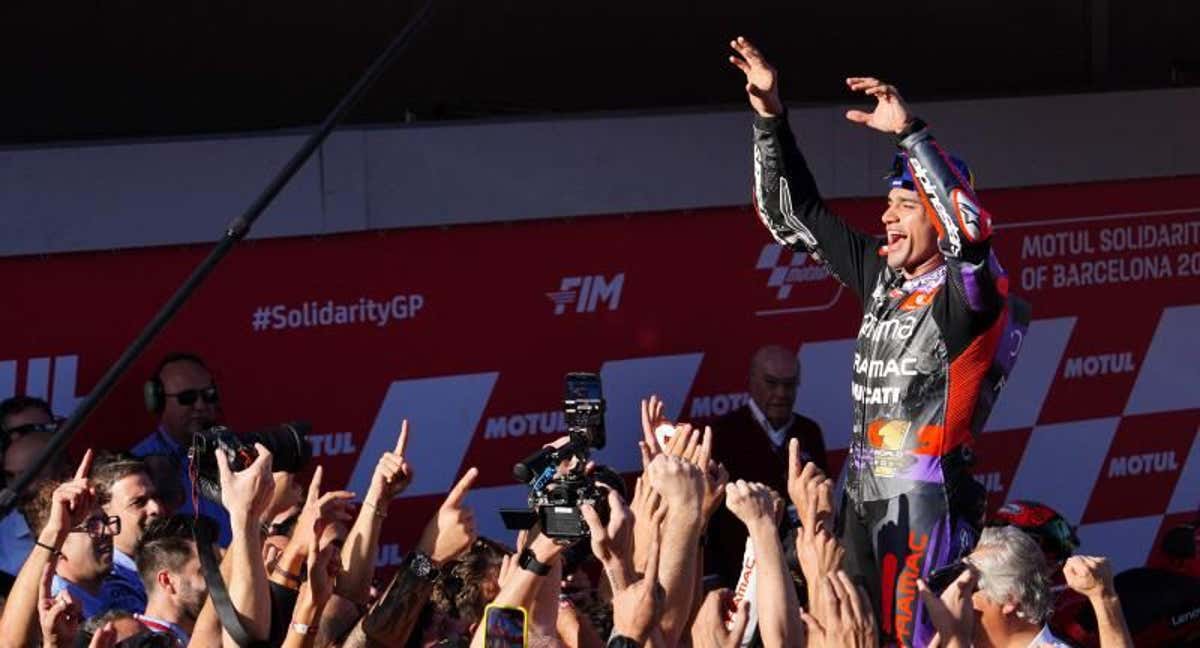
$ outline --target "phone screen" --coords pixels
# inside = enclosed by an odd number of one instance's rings
[[[526,628],[526,612],[520,607],[506,607],[489,605],[486,610],[485,627],[485,648],[525,648]]]

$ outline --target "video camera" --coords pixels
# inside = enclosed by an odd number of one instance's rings
[[[592,450],[602,449],[606,442],[604,422],[605,404],[599,375],[590,373],[568,373],[565,379],[565,394],[563,406],[569,438],[567,443],[557,448],[544,448],[514,465],[513,474],[517,480],[530,486],[529,509],[502,509],[501,514],[507,528],[514,530],[528,529],[539,523],[543,533],[550,537],[566,541],[572,541],[589,536],[589,529],[579,510],[580,504],[591,504],[604,520],[608,514],[607,500],[603,491],[597,487],[594,477],[585,471]],[[560,469],[568,461],[569,465]]]
[[[245,469],[257,459],[256,443],[262,444],[272,454],[272,472],[301,473],[312,458],[312,448],[307,438],[312,426],[305,422],[290,422],[258,431],[239,435],[227,427],[215,426],[193,435],[193,444],[189,450],[189,459],[195,473],[195,482],[204,498],[220,503],[220,483],[216,457],[218,452],[225,452],[230,468],[235,472]]]

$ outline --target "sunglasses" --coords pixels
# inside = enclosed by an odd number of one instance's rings
[[[22,437],[30,434],[43,432],[53,434],[66,419],[62,417],[54,417],[51,422],[41,423],[30,423],[13,427],[8,429],[0,430],[0,454],[4,453],[12,443]]]
[[[966,558],[963,559],[937,569],[932,572],[926,580],[926,584],[933,593],[939,596],[966,571],[972,567]]]
[[[201,389],[191,389],[172,394],[173,393],[167,393],[163,396],[175,398],[179,404],[186,407],[194,404],[199,399],[203,399],[204,403],[209,404],[215,404],[219,402],[219,394],[215,385]]]
[[[121,530],[121,521],[119,517],[115,516],[92,516],[86,520],[80,525],[72,529],[73,532],[85,532],[94,539],[102,539],[109,536],[114,536],[119,534]]]

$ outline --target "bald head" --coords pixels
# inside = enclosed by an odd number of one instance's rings
[[[791,417],[799,380],[799,362],[794,351],[778,345],[764,346],[756,351],[752,358],[749,381],[750,396],[774,427],[780,427],[786,424]]]

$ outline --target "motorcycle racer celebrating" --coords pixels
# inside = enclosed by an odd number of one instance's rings
[[[864,312],[855,350],[852,392],[855,416],[838,528],[847,551],[846,566],[870,591],[884,636],[903,645],[925,646],[933,634],[916,591],[916,579],[969,553],[978,536],[984,509],[984,489],[971,477],[972,447],[1017,356],[1029,315],[1027,306],[1010,296],[1007,277],[991,247],[991,216],[980,206],[967,165],[943,151],[924,122],[913,117],[895,88],[872,78],[847,78],[848,88],[877,100],[873,112],[849,111],[848,120],[895,136],[898,148],[883,215],[884,240],[855,230],[828,210],[791,132],[778,89],[778,74],[748,40],[737,38],[730,61],[745,74],[747,95],[754,111],[754,200],[758,216],[776,241],[819,260],[837,280],[856,292]]]

